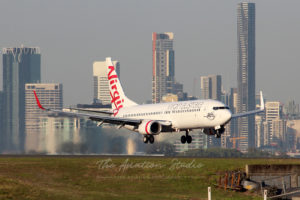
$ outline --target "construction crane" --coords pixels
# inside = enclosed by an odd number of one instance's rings
[[[234,138],[230,138],[230,143],[231,141],[233,145],[233,149],[236,149],[236,141],[239,140],[243,139],[247,139],[247,137],[232,137]]]

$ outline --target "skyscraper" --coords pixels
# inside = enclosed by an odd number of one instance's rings
[[[3,48],[3,90],[4,94],[3,99],[4,107],[3,112],[5,116],[3,119],[4,130],[1,136],[4,140],[5,147],[4,148],[8,151],[18,152],[22,152],[24,147],[25,107],[25,83],[36,83],[40,82],[41,78],[40,72],[41,66],[41,60],[40,49],[36,47],[30,48],[21,46],[23,47],[17,48]]]
[[[276,101],[270,102],[272,101],[268,101],[267,103],[266,101],[266,111],[265,109],[266,116],[265,116],[267,124],[266,136],[264,137],[267,139],[266,144],[270,145],[270,144],[279,142],[278,141],[278,139],[283,140],[285,137],[285,131],[282,134],[282,130],[285,130],[285,126],[286,127],[285,123],[286,122],[281,120],[282,114],[282,107],[280,103],[281,102]],[[278,129],[279,127],[280,129],[280,130]]]
[[[222,93],[221,89],[222,87],[222,77],[219,75],[210,75],[208,76],[202,76],[200,77],[201,85],[201,90],[202,98],[205,99],[212,99],[221,101],[221,97]]]
[[[62,109],[63,105],[63,101],[62,84],[54,83],[38,83],[34,84],[30,83],[25,85],[25,142],[25,152],[34,151],[38,151],[39,144],[41,140],[39,139],[42,137],[40,129],[41,125],[41,121],[42,117],[46,117],[48,113],[40,109],[36,104],[36,100],[33,91],[35,90],[40,100],[42,105],[47,108],[58,110]]]
[[[255,109],[255,4],[253,3],[243,2],[238,4],[237,9],[237,28],[238,50],[238,71],[237,75],[238,85],[238,108],[237,112],[243,112],[253,110]],[[246,151],[250,148],[254,148],[255,119],[254,115],[247,117],[243,117],[238,120],[238,131],[240,137],[245,137],[248,139],[241,139],[239,142],[239,149],[242,151]]]
[[[100,62],[94,62],[93,65],[93,69],[94,89],[94,101],[99,101],[103,104],[111,104],[111,98],[109,90],[108,78],[107,77],[107,70],[106,61],[102,61]],[[113,61],[113,63],[116,69],[116,71],[120,79],[120,63],[117,61]]]
[[[152,43],[153,41],[152,47],[153,59],[152,57],[153,67],[152,92],[152,103],[159,103],[164,95],[168,93],[173,93],[173,89],[175,72],[175,63],[173,45],[174,34],[172,32],[158,33],[154,32],[152,35]]]
[[[201,93],[202,99],[212,99],[216,100],[221,101],[222,91],[221,92],[222,84],[222,79],[220,75],[211,75],[207,76],[202,76],[200,77],[200,81]],[[218,138],[213,137],[206,135],[205,135],[200,139],[205,141],[203,142],[207,148],[212,147],[220,147],[221,143],[221,140]]]
[[[255,130],[256,128],[255,133],[255,147],[258,148],[262,147],[264,144],[264,140],[263,123],[262,116],[256,115],[255,118]]]

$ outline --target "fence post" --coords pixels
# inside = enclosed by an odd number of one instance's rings
[[[264,200],[267,200],[267,190],[264,190]]]
[[[211,200],[211,187],[208,187],[208,200]]]

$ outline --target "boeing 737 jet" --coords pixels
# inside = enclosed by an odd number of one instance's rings
[[[204,133],[208,135],[213,135],[217,138],[220,138],[221,134],[225,132],[225,126],[232,118],[245,117],[249,115],[253,115],[264,111],[264,102],[262,92],[260,92],[260,109],[233,115],[228,106],[219,101],[213,100],[197,100],[176,102],[152,104],[139,105],[126,97],[123,90],[114,66],[110,57],[106,58],[107,74],[111,98],[112,109],[106,111],[90,110],[74,108],[74,110],[78,110],[80,112],[69,112],[45,108],[41,105],[35,90],[34,93],[37,104],[40,109],[51,112],[64,114],[68,116],[79,117],[83,117],[98,122],[98,126],[100,126],[104,123],[108,123],[118,125],[118,128],[126,128],[144,135],[143,139],[144,143],[154,143],[154,136],[167,132],[180,132],[184,130],[185,134],[181,136],[181,143],[192,143],[192,138],[189,134],[189,132],[196,129],[200,129]]]

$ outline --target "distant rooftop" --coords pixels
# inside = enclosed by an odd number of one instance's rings
[[[31,54],[40,54],[40,48],[38,47],[24,47],[22,44],[21,47],[11,47],[3,48],[2,53],[5,54],[14,54],[18,53]]]

